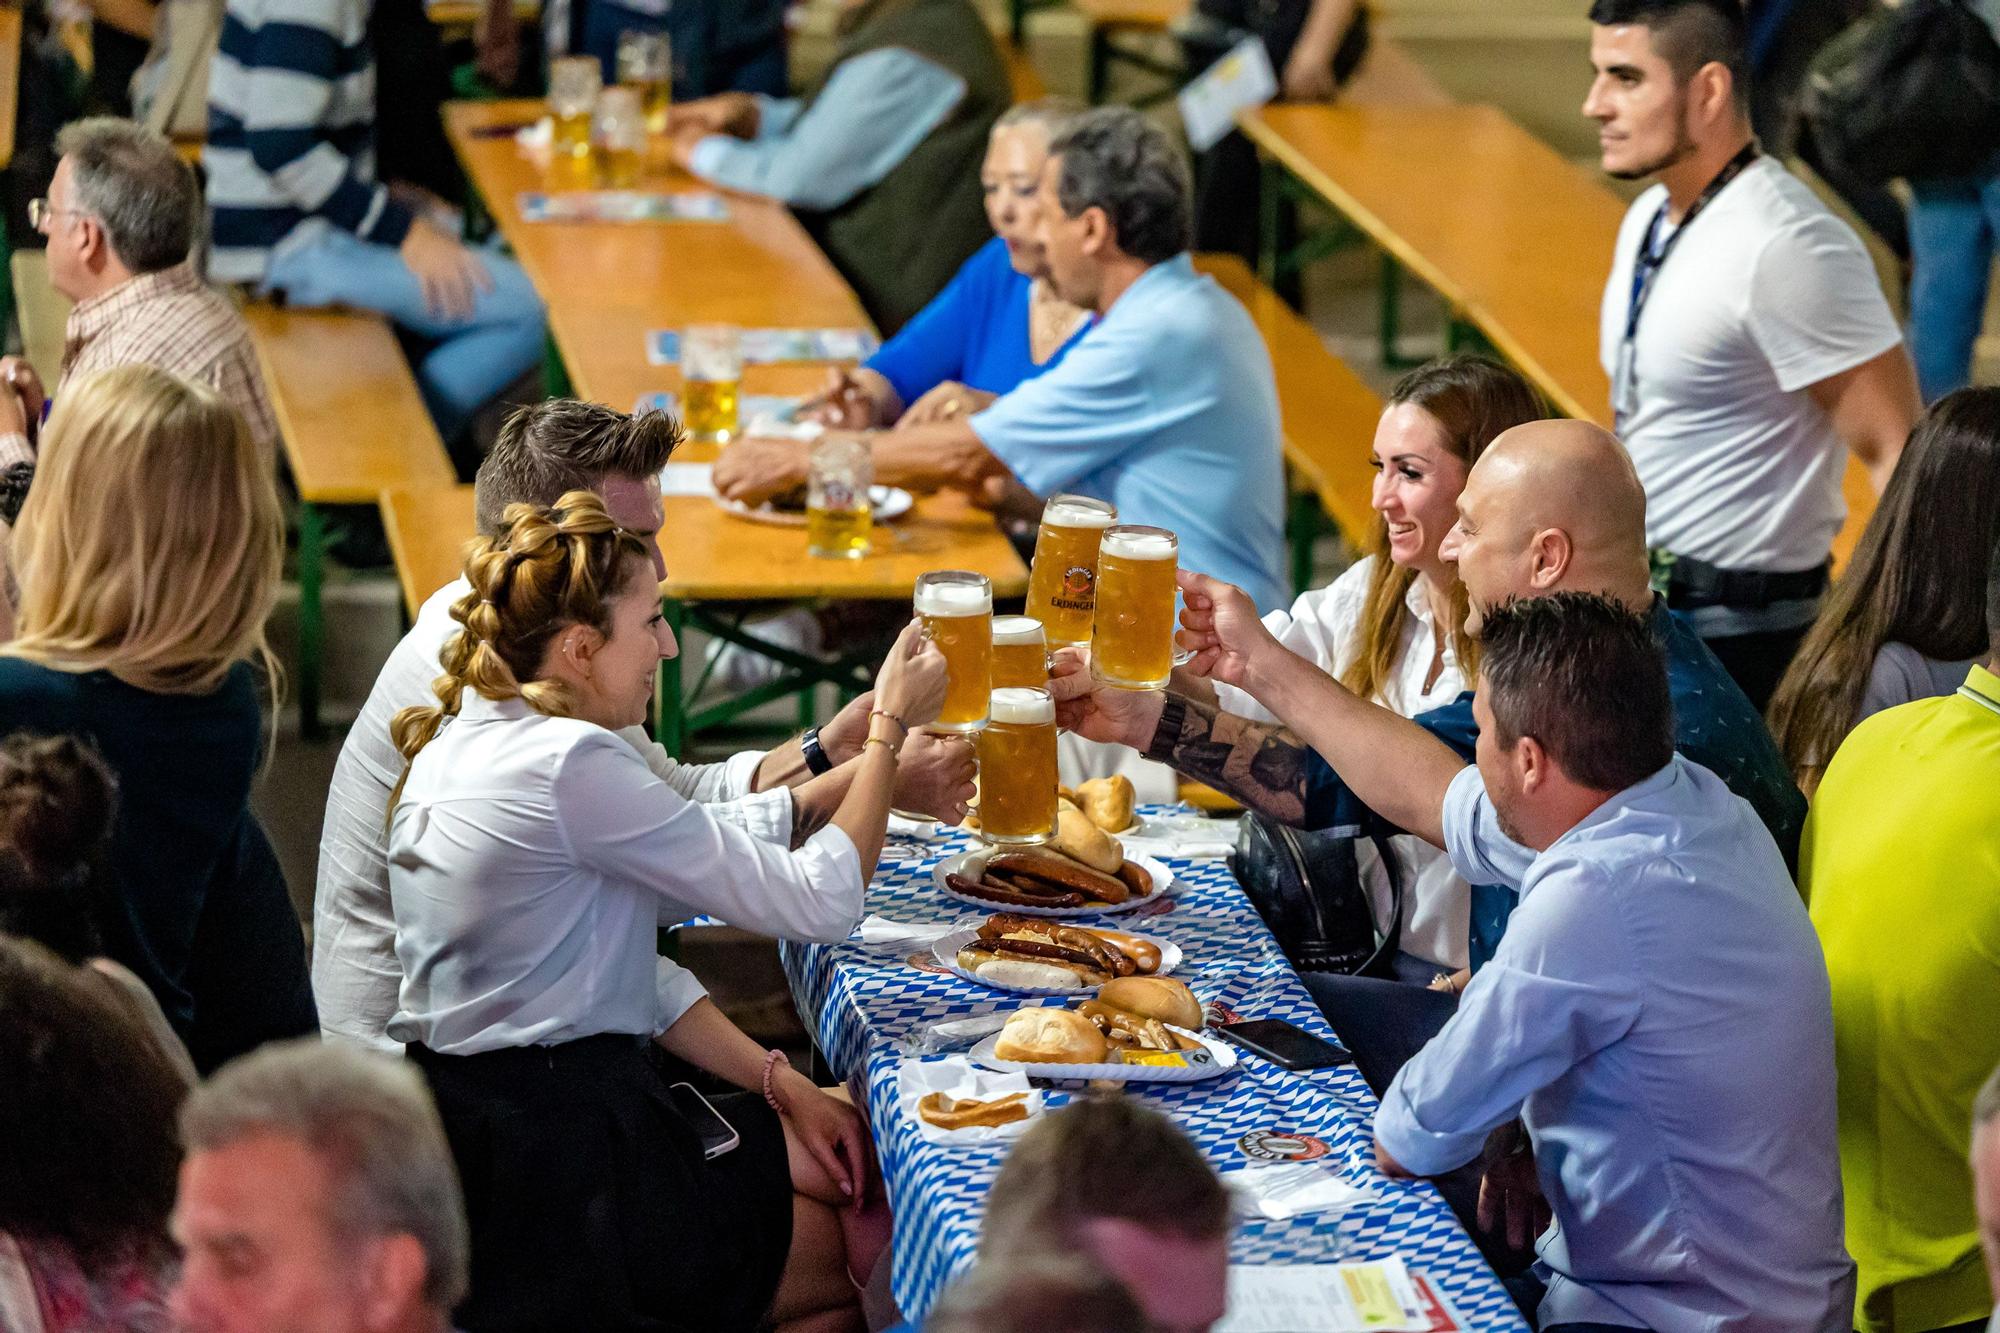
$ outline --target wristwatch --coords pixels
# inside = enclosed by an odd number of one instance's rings
[[[815,776],[822,775],[830,771],[835,766],[821,743],[818,726],[806,730],[801,738],[800,745],[805,763],[810,773]]]

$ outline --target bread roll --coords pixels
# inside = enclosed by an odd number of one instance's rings
[[[1098,1000],[1121,1010],[1190,1030],[1198,1030],[1206,1024],[1203,1007],[1184,983],[1174,978],[1134,976],[1114,979],[1104,984],[1098,992]]]
[[[1105,1038],[1095,1024],[1083,1016],[1065,1009],[1032,1007],[1019,1010],[1009,1018],[1000,1033],[994,1049],[995,1057],[1002,1060],[1039,1063],[1097,1064],[1106,1062],[1110,1050]]]
[[[1079,810],[1060,810],[1057,833],[1052,843],[1055,848],[1094,869],[1108,875],[1115,875],[1124,862],[1123,851],[1119,844]]]
[[[1110,833],[1122,832],[1132,824],[1136,792],[1131,781],[1122,774],[1086,781],[1076,788],[1076,803],[1084,814],[1101,829]]]

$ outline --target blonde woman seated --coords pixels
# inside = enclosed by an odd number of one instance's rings
[[[397,748],[411,761],[389,817],[390,892],[404,982],[388,1035],[404,1042],[434,1091],[466,1192],[472,1247],[471,1295],[457,1317],[468,1333],[521,1329],[648,1329],[859,1328],[857,1290],[882,1250],[855,1214],[871,1190],[866,1130],[858,1115],[733,1027],[690,974],[655,954],[656,926],[707,911],[752,926],[816,895],[847,901],[850,930],[881,848],[900,749],[910,730],[936,718],[945,688],[943,658],[909,627],[882,666],[857,775],[829,823],[792,852],[758,840],[675,792],[615,733],[643,721],[658,665],[678,648],[660,612],[646,541],[614,525],[597,495],[576,490],[551,507],[511,505],[500,534],[474,542],[466,567],[471,590],[451,612],[464,628],[446,647],[436,706],[404,709],[392,725]],[[709,1157],[686,1105],[652,1062],[649,1042],[747,1092],[715,1101],[740,1143]]]
[[[1359,560],[1328,586],[1302,594],[1288,612],[1274,612],[1265,619],[1281,642],[1335,676],[1349,689],[1407,717],[1449,703],[1466,689],[1476,673],[1476,648],[1465,632],[1467,596],[1442,548],[1457,519],[1456,502],[1470,467],[1498,433],[1545,415],[1533,389],[1513,371],[1486,358],[1458,355],[1411,370],[1393,386],[1372,443],[1373,507],[1382,517],[1376,552]],[[1467,964],[1469,891],[1442,851],[1405,834],[1389,840],[1407,883],[1398,969],[1406,980],[1429,982],[1440,972],[1453,973]],[[1372,845],[1355,849],[1380,929],[1387,929],[1394,909],[1389,877]],[[1188,680],[1188,693],[1213,691],[1226,711],[1266,721],[1275,719],[1249,695],[1231,686]]]

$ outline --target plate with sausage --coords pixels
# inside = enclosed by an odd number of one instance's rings
[[[934,881],[945,896],[983,908],[1031,916],[1074,918],[1132,910],[1171,889],[1174,875],[1165,865],[1148,857],[1122,858],[1115,873],[1082,862],[1046,845],[1014,848],[979,848],[944,859],[933,869]]]
[[[996,990],[1035,996],[1073,995],[1096,988],[1119,977],[1168,975],[1181,963],[1182,950],[1169,940],[1127,931],[1069,925],[1059,920],[998,912],[983,922],[953,931],[935,943],[933,950],[937,963],[960,976]]]

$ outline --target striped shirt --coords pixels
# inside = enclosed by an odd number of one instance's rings
[[[375,71],[368,40],[369,0],[228,0],[221,39],[210,69],[208,138],[204,151],[214,246],[210,270],[219,280],[255,283],[265,276],[274,249],[333,227],[383,245],[400,245],[413,218],[374,178]]]

